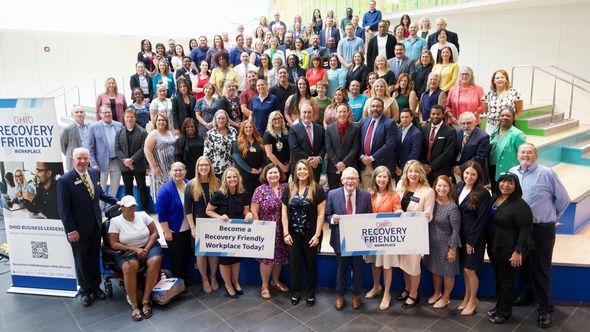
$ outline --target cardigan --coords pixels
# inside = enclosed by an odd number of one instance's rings
[[[158,220],[161,222],[168,222],[169,228],[174,232],[178,232],[182,226],[185,216],[181,199],[173,179],[170,179],[161,187],[156,200],[156,207],[158,215]],[[185,178],[184,183],[188,182]]]

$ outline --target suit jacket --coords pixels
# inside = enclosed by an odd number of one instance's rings
[[[443,122],[434,139],[434,140],[431,150],[431,161],[426,161],[429,142],[429,137],[432,125],[430,124],[423,128],[422,129],[423,142],[422,157],[423,162],[430,165],[431,171],[428,175],[429,182],[433,182],[439,175],[451,175],[452,161],[455,149],[455,142],[456,136],[455,129]]]
[[[314,54],[314,52],[313,45],[306,49],[309,55],[309,59],[307,69],[311,68],[311,59],[312,59],[314,55],[318,55],[322,57],[323,61],[325,62],[329,56],[330,55],[328,49],[320,45],[317,50],[316,53],[318,54]]]
[[[90,180],[94,187],[94,198],[91,197],[78,172],[74,169],[66,173],[57,180],[57,203],[59,212],[66,234],[73,231],[77,231],[82,234],[91,234],[95,231],[101,229],[102,223],[102,216],[98,201],[102,201],[111,204],[116,204],[117,200],[104,192],[100,185],[100,173],[96,170],[88,168],[88,172]]]
[[[371,38],[368,43],[367,54],[367,66],[371,73],[374,69],[374,61],[378,54],[378,45],[377,38]],[[395,57],[394,48],[397,42],[395,37],[391,34],[387,34],[386,48],[386,58],[389,59]]]
[[[341,250],[340,244],[339,225],[337,224],[331,224],[331,219],[334,214],[342,215],[346,215],[346,204],[345,189],[342,187],[332,190],[328,194],[327,203],[325,213],[325,222],[329,224],[331,229],[330,244],[336,254],[340,254]],[[357,188],[356,191],[355,214],[361,214],[372,213],[371,195],[363,189]]]
[[[434,190],[427,186],[420,186],[414,193],[410,202],[407,207],[406,212],[423,212],[430,213],[431,218],[427,220],[432,220],[433,211],[435,203],[435,194]],[[402,200],[404,193],[399,190],[398,192]],[[398,189],[401,183],[402,182],[398,182]]]
[[[395,166],[397,162],[396,145],[397,145],[396,136],[397,126],[394,121],[382,115],[374,130],[373,139],[371,147],[371,156],[374,160],[372,165],[373,169],[382,165],[388,167],[391,171],[395,170]],[[360,123],[360,134],[359,157],[364,155],[364,144],[366,135],[372,119],[374,119],[370,116],[369,116],[362,119]],[[361,169],[365,169],[365,165],[361,162]]]
[[[88,135],[89,144],[88,148],[90,153],[90,166],[93,167],[98,165],[101,172],[105,172],[108,170],[109,160],[108,144],[107,140],[105,136],[105,131],[103,127],[103,120],[97,122],[90,125]],[[114,127],[117,134],[123,127],[121,123],[116,121],[112,121],[112,124]]]
[[[73,154],[73,150],[81,146],[81,139],[79,134],[78,127],[77,123],[73,123],[65,128],[62,132],[60,138],[60,142],[61,152],[65,155],[66,159],[66,169],[70,171],[73,167],[73,160],[72,162]]]
[[[403,56],[405,57],[401,60],[400,69],[398,75],[395,75],[395,70],[396,58],[389,59],[388,62],[389,69],[394,73],[396,83],[401,73],[406,73],[410,75],[411,77],[414,73],[415,69],[415,61],[406,56]]]
[[[458,198],[465,185],[464,182],[460,182],[457,186],[457,202],[461,215],[461,241],[463,245],[468,244],[474,247],[478,246],[481,242],[485,240],[485,235],[488,224],[489,209],[490,209],[492,202],[490,193],[484,188],[481,189],[479,193],[470,192],[461,203],[458,202]],[[477,206],[473,210],[470,205],[472,195],[478,194]]]
[[[494,251],[500,248],[507,248],[522,253],[530,249],[534,249],[534,243],[531,237],[533,226],[533,215],[530,206],[521,198],[515,199],[508,199],[499,206],[491,223],[493,227],[491,243],[487,246]],[[495,201],[498,196],[494,196],[491,200]]]
[[[401,141],[402,137],[402,129],[398,128],[396,136],[397,140],[397,152],[398,160],[397,165],[401,170],[405,166],[406,162],[410,160],[420,160],[421,151],[422,149],[422,142],[423,138],[420,129],[413,125],[412,124],[406,135],[403,142]]]
[[[320,156],[323,160],[325,153],[325,131],[323,127],[316,123],[312,123],[313,137],[313,146],[310,144],[305,126],[302,121],[290,127],[289,134],[289,144],[291,156],[291,173],[295,175],[295,164],[301,159],[306,159],[310,157]],[[318,181],[321,171],[321,166],[318,166],[314,171],[314,175]]]
[[[467,161],[472,160],[477,161],[484,170],[485,168],[485,164],[489,151],[489,135],[478,127],[475,127],[465,145],[461,154],[461,156],[458,161],[457,159],[461,150],[461,145],[463,138],[464,132],[463,128],[457,131],[455,153],[453,159],[453,165],[463,166]]]
[[[458,35],[454,32],[447,30],[446,29],[447,35],[447,41],[455,45],[457,49],[457,51],[460,51],[458,39]],[[438,31],[436,31],[428,36],[427,41],[427,49],[430,49],[432,46],[438,42]]]
[[[124,128],[117,133],[115,141],[115,150],[119,163],[120,170],[123,172],[133,172],[138,173],[145,172],[147,168],[147,163],[144,152],[144,143],[147,137],[147,133],[145,129],[138,125],[136,125],[129,140],[127,138],[127,129]],[[123,164],[123,160],[123,159],[132,158],[134,170],[132,171],[126,166]]]
[[[334,38],[335,40],[336,46],[340,40],[340,32],[338,28],[336,27],[332,27],[331,29],[330,36]],[[322,47],[326,47],[327,42],[326,35],[326,30],[325,28],[321,30],[319,34],[320,38],[320,44]]]
[[[191,118],[196,120],[195,112],[194,110],[196,103],[196,101],[192,93],[189,93],[189,107],[187,108],[181,95],[177,94],[172,99],[172,107],[173,125],[174,129],[181,129],[183,121],[187,118]]]
[[[135,74],[130,76],[130,84],[131,90],[132,92],[134,88],[140,88],[139,75]],[[150,98],[154,95],[153,82],[153,78],[150,76],[146,74],[145,77],[148,83],[149,96]]]
[[[328,126],[326,130],[325,144],[327,156],[327,172],[336,174],[337,170],[335,165],[341,161],[348,167],[357,168],[357,159],[360,141],[359,136],[359,127],[355,124],[349,123],[342,141],[341,140],[338,132],[337,121]]]

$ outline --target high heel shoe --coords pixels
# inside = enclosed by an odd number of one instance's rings
[[[237,293],[231,294],[227,288],[228,287],[224,287],[226,292],[226,296],[232,298],[236,299],[238,298],[238,294]]]
[[[404,302],[402,305],[403,310],[404,309],[408,309],[416,307],[416,306],[419,302],[420,299],[419,296],[416,296],[415,298],[409,295],[408,296],[406,300],[410,300],[413,302],[411,303]]]
[[[469,316],[473,315],[478,312],[477,311],[478,301],[475,301],[477,302],[473,305],[469,305],[471,304],[469,302],[466,307],[461,311],[461,316]]]
[[[404,301],[408,298],[409,294],[409,291],[405,290],[396,297],[396,300],[400,301]]]
[[[244,291],[241,289],[239,289],[235,288],[235,290],[236,294],[240,296],[243,295],[244,295]]]
[[[388,310],[389,307],[391,302],[391,298],[390,296],[387,300],[385,295],[383,297],[379,306],[379,308],[381,311],[385,311]]]
[[[457,310],[462,311],[467,306],[468,302],[463,301],[457,308]]]
[[[451,302],[450,300],[443,302],[442,299],[439,299],[433,304],[433,308],[436,309],[442,309],[447,307]]]

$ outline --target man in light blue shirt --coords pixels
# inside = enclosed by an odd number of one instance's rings
[[[337,48],[337,54],[338,58],[342,65],[346,70],[351,69],[353,65],[352,60],[354,52],[364,49],[364,42],[360,37],[355,36],[354,32],[354,28],[352,23],[348,23],[345,28],[346,35],[339,42]]]
[[[420,57],[421,52],[427,48],[427,41],[419,36],[417,35],[418,29],[418,23],[412,22],[409,27],[410,36],[402,42],[406,49],[406,56],[412,60],[417,61]]]
[[[522,198],[528,203],[532,210],[534,223],[532,235],[536,248],[530,252],[521,270],[521,275],[524,285],[524,293],[517,300],[515,304],[525,305],[532,302],[533,296],[538,304],[538,326],[544,328],[551,326],[551,315],[553,311],[553,305],[551,299],[551,268],[552,254],[555,241],[555,228],[556,224],[565,211],[570,202],[570,198],[565,188],[553,170],[538,163],[538,151],[532,143],[523,143],[518,150],[518,158],[520,165],[513,167],[510,171],[518,176],[522,189],[523,194]]]

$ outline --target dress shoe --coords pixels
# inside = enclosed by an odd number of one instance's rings
[[[438,295],[439,296],[435,295],[434,295],[428,298],[428,302],[426,302],[430,305],[434,305],[439,299],[441,299],[442,296]]]
[[[235,290],[236,294],[240,296],[243,295],[244,295],[244,291],[242,289],[238,289],[236,288]]]
[[[390,306],[391,300],[390,296],[387,297],[385,296],[384,295],[379,306],[379,308],[381,311],[385,311],[388,310],[389,306]]]
[[[92,297],[90,294],[86,293],[87,294],[82,294],[80,298],[80,303],[83,307],[87,307],[91,306],[93,302]]]
[[[396,300],[400,301],[404,301],[408,298],[409,294],[409,291],[405,290],[396,297]]]
[[[95,289],[97,290],[94,290],[93,294],[97,299],[101,300],[105,300],[107,297],[106,293],[99,288]]]
[[[495,306],[494,308],[488,311],[487,314],[488,317],[492,317],[496,315],[497,313],[497,309]]]
[[[354,310],[358,310],[361,307],[362,303],[360,295],[353,295],[352,300],[352,307]]]
[[[296,305],[298,304],[301,298],[300,296],[292,296],[291,299],[291,304],[295,306]]]
[[[289,288],[285,285],[279,282],[275,283],[271,283],[271,287],[275,288],[275,289],[280,291],[281,292],[288,292],[289,290]]]
[[[548,328],[552,323],[552,318],[550,313],[540,313],[538,317],[538,326],[541,328]]]
[[[372,299],[376,297],[381,295],[382,291],[382,288],[378,288],[380,289],[372,289],[368,292],[366,293],[365,298],[370,299]]]
[[[336,310],[341,310],[343,309],[345,305],[345,301],[344,296],[340,295],[337,295],[336,298],[335,302],[335,306]]]
[[[308,297],[306,300],[306,305],[310,307],[314,305],[315,303],[315,297]]]
[[[231,294],[228,289],[229,288],[225,287],[226,295],[228,297],[236,299],[239,297],[237,292],[234,292],[234,294]]]
[[[216,277],[212,277],[211,280],[210,285],[211,283],[211,288],[213,291],[217,291],[215,290],[219,289],[219,284],[215,278]]]
[[[442,309],[447,307],[451,302],[450,300],[446,301],[443,301],[442,299],[439,299],[433,304],[433,308],[436,309]]]
[[[272,297],[270,292],[269,289],[263,289],[260,294],[261,294],[261,297],[266,300],[271,299]]]
[[[209,294],[212,293],[213,290],[211,284],[208,282],[203,282],[202,286],[202,290],[205,294]]]
[[[416,298],[412,297],[409,295],[408,294],[406,301],[402,304],[402,308],[405,309],[410,309],[416,307],[416,306],[419,302],[419,296],[416,296]],[[413,302],[409,303],[408,304],[407,300],[409,300]]]
[[[501,315],[496,314],[496,315],[493,316],[489,318],[489,321],[494,324],[502,324],[506,322],[509,319]]]
[[[529,296],[524,295],[520,295],[514,302],[514,306],[529,306],[533,304],[534,304],[534,300],[529,297]]]

